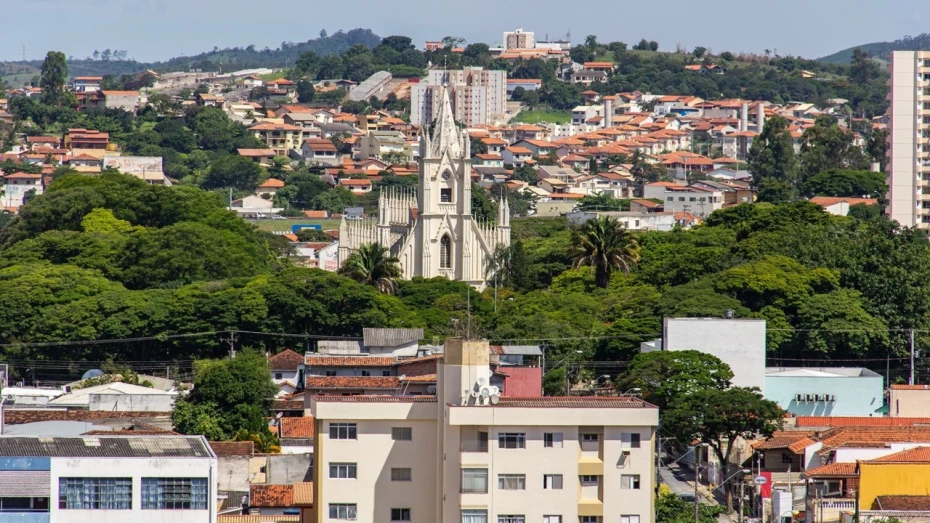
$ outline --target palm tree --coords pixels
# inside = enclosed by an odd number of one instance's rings
[[[573,244],[568,251],[574,267],[591,266],[595,274],[595,284],[600,288],[607,288],[613,271],[621,271],[628,275],[632,267],[640,258],[639,252],[640,248],[635,237],[621,224],[614,218],[607,216],[599,217],[587,221],[578,231],[573,234]]]
[[[402,276],[398,258],[390,255],[388,250],[376,242],[363,245],[353,252],[339,270],[340,274],[350,277],[360,283],[372,286],[381,292],[389,294],[396,292],[396,279]]]

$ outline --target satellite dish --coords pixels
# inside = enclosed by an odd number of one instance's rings
[[[482,389],[480,393],[482,398],[485,399],[489,398],[491,394],[489,388],[486,387]]]
[[[275,419],[280,419],[282,418],[284,413],[282,412],[278,412],[275,417],[277,418]]]
[[[399,380],[402,381],[404,381],[406,378],[406,374],[403,374],[399,376]]]
[[[476,398],[480,396],[480,392],[476,390],[471,392],[472,397],[474,397]]]
[[[477,381],[480,386],[486,385],[485,384],[485,378],[483,377],[479,377]]]
[[[82,376],[82,380],[84,380],[92,378],[101,376],[105,374],[102,370],[98,369],[93,369],[86,371]]]
[[[490,398],[490,402],[493,406],[494,405],[498,404],[500,400],[500,396],[498,395],[492,395]]]
[[[491,385],[493,386],[490,386],[490,392],[491,396],[497,396],[500,394],[500,390],[499,387],[495,386]]]

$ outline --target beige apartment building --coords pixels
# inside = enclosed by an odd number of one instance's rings
[[[889,217],[905,226],[915,226],[925,230],[930,229],[930,51],[893,51],[890,68],[890,112],[891,118],[889,138],[890,143],[888,172],[889,200],[888,211]]]
[[[411,90],[411,125],[423,125],[434,121],[438,115],[441,104],[441,90],[444,86],[449,90],[454,119],[468,126],[488,125],[503,118],[506,112],[507,80],[506,71],[492,71],[477,67],[467,67],[461,70],[431,70],[427,81],[414,86]]]
[[[889,407],[889,415],[893,417],[899,417],[930,418],[930,385],[918,385],[894,384],[890,386]]]
[[[506,398],[490,385],[488,342],[446,340],[444,358],[438,366],[436,396],[319,396],[311,399],[310,408],[315,420],[314,508],[317,522],[351,520],[362,523],[415,522],[479,523],[654,523],[654,445],[659,409],[635,397],[558,397]]]
[[[513,31],[509,31],[503,32],[502,43],[502,48],[504,52],[510,49],[531,49],[535,47],[535,36],[534,32],[529,32],[525,31],[521,28],[518,28]]]

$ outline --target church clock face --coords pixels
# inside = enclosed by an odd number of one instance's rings
[[[444,171],[441,176],[443,180],[448,181],[451,177],[451,173],[448,171]]]

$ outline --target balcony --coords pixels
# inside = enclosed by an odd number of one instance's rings
[[[0,523],[49,523],[50,519],[50,512],[0,512]]]

